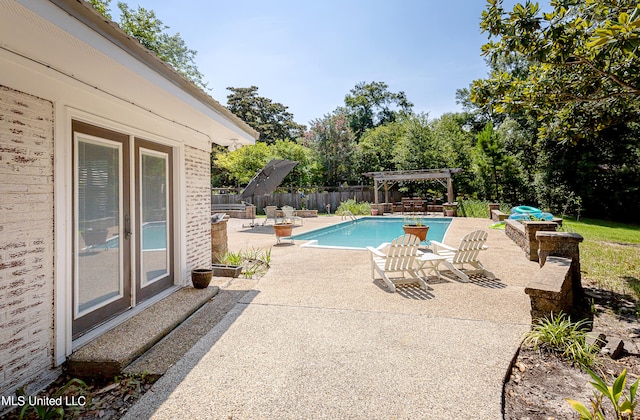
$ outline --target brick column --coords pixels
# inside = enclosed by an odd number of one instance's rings
[[[523,221],[525,233],[525,238],[524,249],[530,261],[538,261],[538,240],[536,239],[536,235],[539,231],[554,232],[556,231],[558,225],[554,222],[540,221]]]
[[[492,211],[495,210],[499,210],[500,206],[500,204],[496,203],[489,203],[488,206],[488,215],[489,219],[491,219],[493,218]]]

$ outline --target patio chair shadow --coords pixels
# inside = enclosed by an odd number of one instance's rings
[[[503,289],[507,287],[499,278],[490,279],[482,274],[469,274],[469,280],[468,284],[472,284],[480,287],[492,289]],[[456,275],[449,271],[442,271],[441,274],[442,278],[447,280],[452,281],[460,282],[460,280]]]
[[[275,239],[275,233],[272,225],[268,225],[264,226],[260,225],[256,225],[252,227],[250,226],[243,226],[242,230],[237,230],[238,233],[261,234],[270,235],[274,235]],[[296,234],[295,229],[301,226],[294,226],[293,234]]]
[[[396,291],[395,293],[406,299],[421,300],[430,300],[435,298],[435,295],[429,291],[423,289],[417,284],[404,284],[396,285]],[[375,279],[374,284],[384,291],[390,293],[388,288],[385,283],[382,279]]]
[[[453,281],[443,276],[442,275],[439,279],[437,276],[429,276],[424,278],[428,285],[429,284],[441,284],[450,283]]]
[[[507,287],[507,285],[501,282],[501,280],[497,278],[491,279],[482,275],[470,275],[470,283],[484,288],[497,289],[503,289]]]
[[[277,243],[272,246],[276,247],[284,247],[295,246],[295,243],[289,241],[285,239],[288,242],[283,242]]]
[[[243,229],[236,232],[240,233],[261,234],[275,235],[272,225],[263,226],[261,225],[256,225],[252,227],[250,226],[243,226]]]

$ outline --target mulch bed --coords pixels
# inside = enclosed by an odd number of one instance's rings
[[[576,419],[580,417],[576,413],[564,399],[569,398],[579,401],[590,409],[590,400],[594,395],[594,388],[588,383],[593,380],[587,373],[572,365],[567,361],[553,354],[537,352],[529,348],[521,348],[504,388],[504,420],[525,420]],[[601,371],[607,376],[606,382],[611,386],[613,377],[617,377],[626,367],[627,371],[627,389],[640,375],[640,324],[636,311],[636,304],[631,298],[610,292],[586,288],[587,304],[596,311],[593,320],[594,331],[602,332],[609,337],[617,337],[623,339],[625,346],[622,355],[615,360],[605,355],[602,359]],[[609,409],[611,403],[605,398],[603,402],[604,409]],[[635,418],[640,419],[640,409],[636,409]],[[611,415],[612,409],[606,413]]]

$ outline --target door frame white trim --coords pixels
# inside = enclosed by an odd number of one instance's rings
[[[54,243],[55,263],[53,299],[54,303],[54,366],[60,366],[73,351],[166,296],[185,284],[187,276],[186,225],[185,184],[185,142],[161,136],[142,129],[129,126],[80,110],[58,102],[54,102]],[[132,139],[136,137],[172,147],[174,186],[173,195],[174,205],[172,217],[174,228],[174,286],[150,299],[77,339],[72,340],[72,295],[73,253],[72,244],[73,208],[72,204],[73,188],[72,120],[84,122],[129,135]],[[132,225],[135,226],[134,200],[130,200]],[[135,288],[133,287],[132,301],[135,305]],[[135,275],[135,264],[132,264],[132,275]],[[130,159],[135,159],[134,153],[130,153]],[[155,126],[153,131],[161,129]],[[131,177],[131,184],[136,181]],[[134,147],[131,141],[130,148]]]

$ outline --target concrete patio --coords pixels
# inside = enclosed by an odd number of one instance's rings
[[[271,270],[260,280],[216,279],[215,284],[223,290],[247,290],[239,302],[178,362],[153,387],[128,413],[126,418],[455,418],[501,419],[501,396],[503,380],[524,333],[530,327],[529,302],[523,288],[539,265],[524,258],[521,249],[500,231],[487,229],[491,220],[455,218],[444,241],[454,246],[470,230],[481,228],[489,231],[489,250],[482,255],[482,263],[496,275],[496,279],[476,278],[470,283],[430,278],[428,292],[413,286],[399,287],[397,293],[389,293],[381,281],[372,281],[368,252],[306,248],[298,245],[276,245],[271,227],[242,228],[243,220],[231,219],[228,226],[229,248],[235,250],[273,246]],[[340,221],[339,216],[305,219],[304,226],[294,228],[297,233]]]

